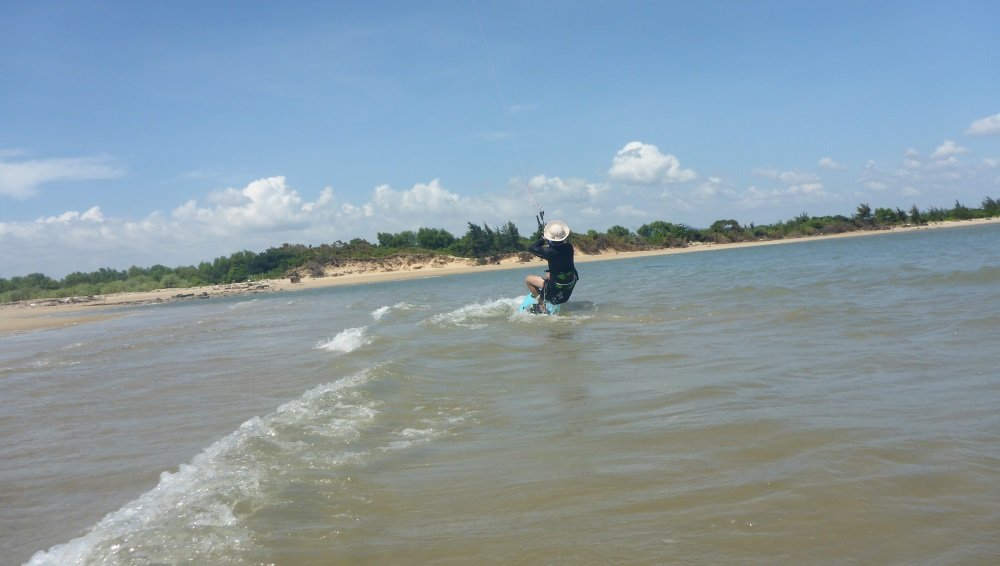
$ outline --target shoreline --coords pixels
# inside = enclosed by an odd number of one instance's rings
[[[0,338],[32,331],[52,329],[103,320],[119,315],[108,311],[113,308],[212,298],[226,296],[284,292],[349,285],[354,285],[516,269],[544,265],[545,261],[537,257],[525,262],[513,257],[496,264],[477,265],[463,258],[450,261],[438,258],[419,263],[400,263],[372,268],[371,263],[349,261],[339,269],[330,268],[324,277],[308,277],[294,283],[289,279],[255,281],[247,283],[186,288],[164,289],[146,292],[130,292],[90,297],[73,297],[65,299],[43,299],[0,305]],[[693,243],[687,247],[637,251],[614,251],[591,255],[577,254],[576,263],[623,259],[796,243],[833,239],[999,223],[1000,218],[991,218],[937,223],[921,226],[896,227],[884,230],[868,230],[784,239],[720,244]]]

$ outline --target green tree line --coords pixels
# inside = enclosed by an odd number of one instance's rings
[[[481,259],[525,252],[532,239],[540,237],[540,228],[529,238],[521,236],[516,226],[509,221],[500,227],[470,223],[464,236],[458,237],[443,229],[429,228],[397,233],[377,233],[377,244],[362,239],[311,246],[287,243],[258,253],[246,250],[192,266],[170,267],[158,265],[146,268],[133,266],[126,270],[103,268],[91,273],[74,272],[58,280],[39,273],[0,279],[0,303],[43,298],[56,298],[236,283],[259,279],[280,278],[292,273],[321,275],[325,266],[335,266],[344,261],[377,259],[407,254],[443,255]],[[914,205],[908,210],[871,207],[862,202],[851,217],[841,215],[816,217],[803,213],[791,219],[767,225],[742,225],[734,219],[720,219],[704,230],[662,221],[644,224],[634,231],[622,226],[613,226],[606,231],[573,232],[572,243],[582,253],[597,253],[608,250],[628,251],[687,246],[693,242],[722,243],[791,238],[865,230],[885,229],[897,226],[1000,216],[1000,201],[987,196],[978,208],[967,207],[956,200],[953,209],[932,208],[921,211]]]

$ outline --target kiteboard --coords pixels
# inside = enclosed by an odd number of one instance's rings
[[[530,293],[525,296],[520,307],[520,312],[536,314],[546,314],[553,315],[558,313],[560,309],[560,305],[556,305],[546,301],[544,304],[546,310],[541,312],[533,309],[537,301]]]

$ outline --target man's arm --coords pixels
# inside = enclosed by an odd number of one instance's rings
[[[549,259],[552,251],[551,248],[545,245],[545,239],[540,239],[530,245],[528,249],[529,252],[544,259]]]

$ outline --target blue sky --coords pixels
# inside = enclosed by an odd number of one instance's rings
[[[703,227],[720,218],[767,224],[799,215],[851,214],[862,201],[876,207],[978,205],[986,195],[1000,199],[1000,4],[993,2],[554,1],[244,2],[0,1],[0,277],[42,272],[54,277],[106,267],[195,264],[244,249],[259,251],[285,242],[315,244],[434,226],[462,235],[468,222],[498,226],[510,220],[530,234],[538,208],[582,231],[661,220]]]

